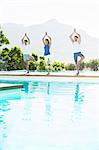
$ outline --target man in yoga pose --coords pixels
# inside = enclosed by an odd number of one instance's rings
[[[26,33],[25,33],[24,37],[22,39],[22,43],[25,47],[24,48],[23,60],[24,60],[26,67],[25,65],[27,72],[28,74],[29,72],[29,60],[33,60],[33,58],[30,54],[28,50],[28,45],[30,44],[30,40]]]
[[[51,43],[52,41],[50,35],[49,37],[46,31],[45,34],[43,38],[42,39],[44,46],[44,52],[45,60],[49,66],[50,63],[50,49]],[[48,73],[49,75],[49,71],[48,69]]]
[[[73,44],[73,47],[74,59],[77,71],[77,74],[75,75],[79,75],[79,70],[80,64],[84,59],[85,58],[83,54],[81,53],[80,48],[81,38],[80,34],[77,33],[75,28],[74,31],[70,36],[70,38]],[[78,60],[78,57],[80,57],[80,60]]]

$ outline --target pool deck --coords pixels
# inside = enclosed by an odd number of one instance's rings
[[[0,83],[0,92],[1,90],[5,90],[14,89],[23,88],[23,85],[21,84],[10,84]]]
[[[32,72],[28,73],[24,72],[12,71],[4,71],[2,72],[1,70],[0,75],[1,76],[31,76],[46,77],[73,77],[80,78],[78,77],[84,78],[99,78],[99,71],[95,72],[79,72],[81,73],[77,76],[75,72],[74,71],[60,72],[51,72],[48,76],[47,72]]]

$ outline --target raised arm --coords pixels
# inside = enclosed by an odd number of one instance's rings
[[[22,41],[22,45],[24,42],[23,41],[23,37],[21,41]]]
[[[74,32],[69,36],[73,44],[74,41],[73,36]]]
[[[22,45],[24,42],[24,37],[26,36],[24,36],[21,41],[22,41]]]
[[[49,40],[49,44],[51,45],[52,41],[51,37],[47,35],[47,36]]]
[[[78,33],[79,38],[78,41],[80,45],[81,42],[81,37]]]
[[[81,42],[81,38],[80,34],[76,33],[77,37],[78,35],[78,41],[80,45]]]
[[[42,39],[42,40],[45,45],[45,40],[44,40],[47,35],[47,32],[45,32],[45,34],[43,38]]]
[[[27,35],[28,43],[29,44],[30,44],[30,40],[28,36]]]
[[[76,29],[74,29],[74,31],[78,37],[78,39],[79,45],[81,42],[81,38],[80,34],[76,32]]]

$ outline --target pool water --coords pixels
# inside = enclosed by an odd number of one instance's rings
[[[99,127],[98,129],[99,121],[99,113],[98,109],[99,99],[99,83],[70,82],[63,82],[27,81],[0,81],[0,82],[5,83],[19,83],[24,84],[24,88],[20,89],[16,89],[4,91],[0,91],[0,150],[99,150]]]

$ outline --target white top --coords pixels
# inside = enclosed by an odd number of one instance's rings
[[[73,45],[73,53],[81,52],[80,51],[80,44],[78,42],[74,42]]]
[[[23,45],[23,52],[24,54],[28,54],[31,55],[30,48],[30,46],[28,45]]]

